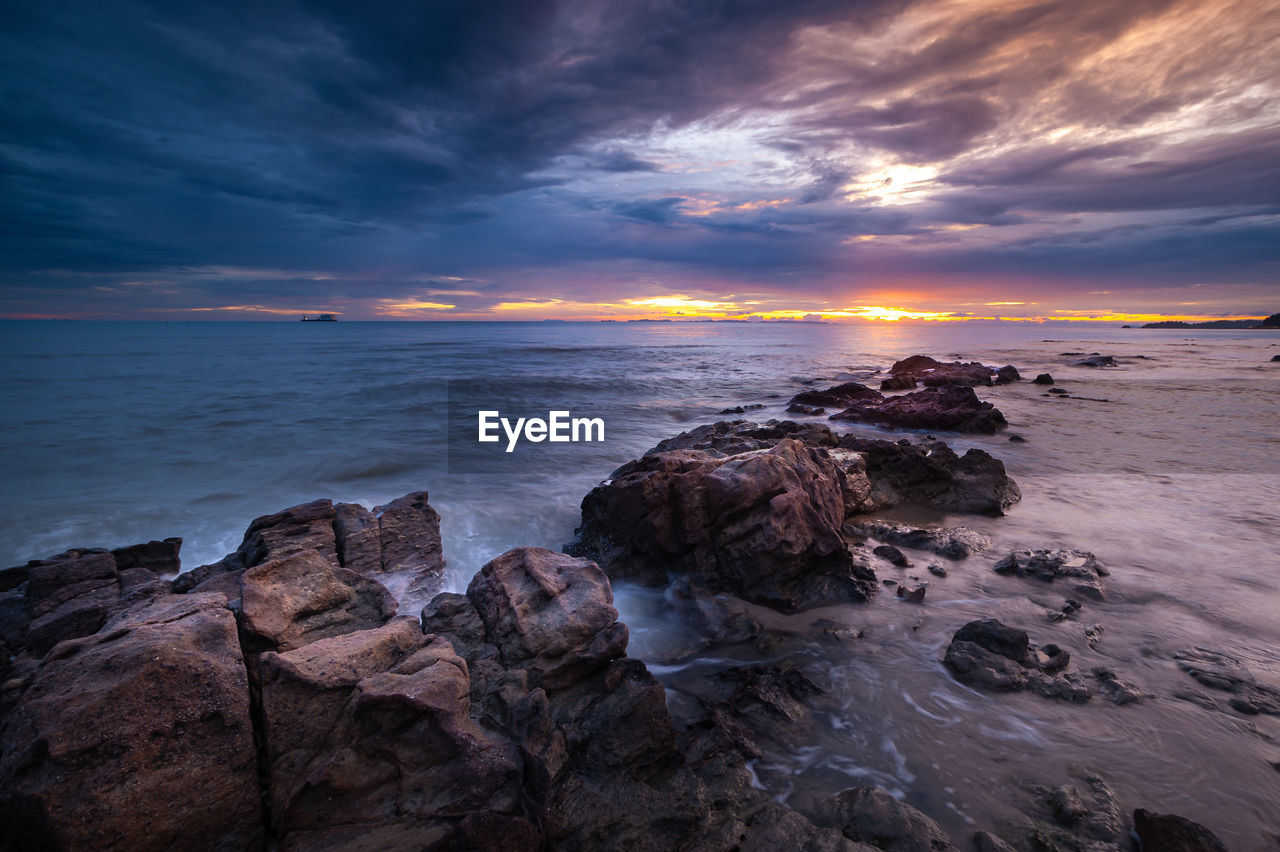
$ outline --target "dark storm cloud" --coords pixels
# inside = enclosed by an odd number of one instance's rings
[[[555,270],[567,264],[656,264],[695,279],[821,283],[850,269],[850,257],[897,270],[1095,268],[1100,261],[1143,275],[1195,250],[1197,269],[1229,277],[1263,268],[1276,258],[1265,239],[1280,191],[1280,137],[1265,117],[1276,104],[1261,51],[1271,24],[1254,5],[1165,0],[1046,2],[988,8],[899,0],[766,2],[506,2],[177,4],[139,1],[120,5],[8,3],[0,19],[0,310],[70,309],[77,300],[127,311],[226,304],[295,305],[430,297],[433,288],[485,292],[446,301],[500,300],[498,286],[426,284],[423,274],[488,276],[517,291],[522,271]],[[924,204],[884,207],[858,187],[881,163],[934,164],[936,176]],[[749,136],[757,164],[709,141],[694,154],[663,149],[663,133]],[[1149,216],[1153,220],[1081,226],[1069,219],[1094,214]],[[970,243],[944,230],[954,223],[987,225]],[[1151,44],[1126,66],[1126,41],[1136,33]],[[848,242],[855,236],[901,238],[897,244]],[[607,275],[597,278],[602,300],[616,296]],[[261,270],[261,274],[208,274],[210,268]]]

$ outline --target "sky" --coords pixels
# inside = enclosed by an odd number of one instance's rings
[[[18,2],[0,8],[0,317],[111,319],[295,319],[303,312],[333,311],[345,319],[821,318],[838,321],[941,319],[1134,320],[1265,316],[1280,310],[1280,5],[1271,0],[841,0],[619,0],[615,2],[221,2],[217,4]]]

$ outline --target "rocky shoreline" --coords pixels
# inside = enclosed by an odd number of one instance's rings
[[[752,605],[783,613],[870,600],[892,583],[905,601],[924,604],[927,591],[882,575],[912,565],[900,546],[954,563],[998,545],[965,527],[916,527],[881,516],[899,508],[1001,516],[1022,498],[1000,460],[974,448],[959,456],[942,440],[874,440],[835,431],[824,423],[733,420],[704,426],[663,441],[585,495],[580,529],[562,552],[522,546],[488,561],[462,594],[438,593],[445,564],[438,514],[421,491],[376,508],[318,500],[252,521],[239,548],[220,561],[181,573],[179,538],[113,550],[76,550],[0,572],[0,808],[9,849],[770,849],[879,850],[1123,849],[1222,850],[1210,831],[1178,816],[1123,810],[1101,776],[1040,791],[1045,812],[1019,835],[951,837],[928,815],[871,785],[789,807],[771,798],[752,770],[766,743],[804,743],[819,686],[794,669],[763,661],[723,673],[722,700],[706,701],[693,720],[673,718],[664,689],[643,661],[627,656],[629,631],[614,605],[611,579],[662,590],[695,636],[689,657],[714,642],[752,646],[769,638]],[[1017,370],[915,357],[896,363],[878,391],[853,383],[798,394],[789,405],[810,416],[838,406],[830,420],[989,433],[1004,425],[1004,416],[972,388],[1021,380]],[[1111,669],[1074,672],[1068,651],[994,619],[958,624],[943,661],[950,677],[992,693],[1026,690],[1056,701],[1134,703],[1150,697]],[[1106,567],[1085,550],[1010,551],[994,568],[1010,582],[1051,585],[1071,595],[1061,617],[1105,596]],[[1188,648],[1177,665],[1243,715],[1280,714],[1280,693],[1219,652]],[[420,613],[400,613],[400,600],[434,595]],[[843,642],[839,624],[823,628]]]

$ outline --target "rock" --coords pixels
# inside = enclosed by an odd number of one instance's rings
[[[838,413],[830,416],[834,420],[845,420],[912,429],[939,429],[986,434],[991,434],[1008,425],[1003,415],[992,403],[980,401],[970,386],[938,386],[878,401],[874,400],[857,401]]]
[[[927,589],[927,584],[923,584],[913,589],[909,589],[904,585],[900,585],[896,591],[897,597],[909,603],[923,603]]]
[[[1092,693],[1076,676],[1060,674],[1070,660],[1066,651],[1051,644],[1039,650],[1031,644],[1025,631],[1007,626],[995,619],[969,622],[956,632],[947,650],[944,661],[961,681],[986,689],[998,691],[1016,691],[1028,688],[1046,697],[1076,702],[1087,701]]]
[[[859,452],[865,460],[865,474],[874,488],[871,497],[874,508],[885,508],[907,503],[948,512],[962,512],[1001,515],[1022,497],[1017,485],[1006,473],[1003,463],[981,450],[971,449],[959,458],[945,443],[935,442],[918,445],[845,437],[840,440],[841,447]]]
[[[626,625],[618,622],[609,581],[595,563],[540,548],[516,548],[487,563],[471,582],[467,594],[485,624],[487,637],[498,648],[503,664],[510,668],[524,668],[535,674],[548,691],[572,682],[624,655],[628,638]]]
[[[1258,681],[1250,671],[1237,659],[1223,653],[1197,647],[1177,652],[1173,657],[1180,668],[1206,687],[1230,693],[1231,697],[1228,702],[1232,708],[1246,715],[1280,715],[1280,689]]]
[[[979,831],[974,833],[972,840],[976,852],[1016,852],[1013,847],[988,832],[983,831]]]
[[[1019,435],[1013,434],[1015,435],[1010,435],[1008,440],[1012,443],[1025,443],[1026,439]]]
[[[802,403],[790,403],[786,409],[787,412],[809,416],[815,416],[824,414],[826,410],[824,407],[801,404]]]
[[[358,504],[339,503],[334,506],[334,522],[335,544],[340,565],[369,577],[384,572],[378,516]]]
[[[990,538],[966,527],[939,527],[917,528],[886,521],[869,521],[858,526],[860,532],[870,537],[895,545],[930,551],[951,559],[958,560],[989,549],[993,543]]]
[[[927,566],[927,570],[932,574],[941,578],[944,578],[948,576],[948,572],[945,567],[937,563],[932,563]]]
[[[160,596],[117,615],[101,633],[61,643],[48,655],[7,722],[0,770],[0,806],[9,840],[21,848],[214,849],[255,849],[264,845],[246,675],[236,635],[235,620],[221,595]]]
[[[819,804],[812,818],[815,824],[840,828],[846,838],[868,843],[885,852],[957,852],[948,837],[934,821],[918,810],[898,800],[886,791],[872,787],[862,786],[848,789]]]
[[[1280,362],[1280,355],[1276,355],[1271,358],[1271,362]]]
[[[878,391],[856,382],[848,382],[820,391],[804,391],[794,396],[790,401],[789,405],[800,405],[830,408],[843,408],[857,401],[879,402],[885,398]]]
[[[667,592],[666,599],[672,607],[697,634],[707,640],[718,642],[742,642],[757,638],[764,628],[759,620],[739,606],[735,607],[722,595],[715,595],[699,588],[684,577],[674,582]]]
[[[335,515],[332,501],[322,499],[299,505],[273,514],[260,517],[252,521],[236,554],[244,568],[250,568],[268,561],[307,551],[315,552],[335,567],[339,567],[333,526]]]
[[[754,404],[740,405],[724,409],[719,412],[721,415],[732,414],[741,414],[753,410],[763,409],[765,407],[763,404],[755,403]]]
[[[1133,703],[1138,703],[1151,696],[1145,693],[1137,687],[1119,677],[1113,670],[1103,667],[1096,667],[1091,669],[1091,673],[1098,683],[1100,692],[1114,704],[1121,706]]]
[[[996,370],[995,384],[1005,384],[1017,382],[1021,380],[1021,374],[1011,365],[1007,365]]]
[[[1053,377],[1048,373],[1041,373],[1036,376],[1032,383],[1039,385],[1052,385],[1055,383]]]
[[[427,502],[428,496],[426,490],[408,494],[374,510],[377,516],[381,549],[381,571],[387,577],[381,578],[400,597],[418,598],[431,595],[438,591],[445,565],[439,528],[440,516]]]
[[[913,390],[917,388],[917,383],[914,377],[909,374],[901,374],[903,375],[891,376],[881,381],[880,391],[888,391]]]
[[[943,363],[928,356],[914,355],[895,363],[890,369],[890,375],[894,377],[905,377],[921,383],[927,387],[991,385],[996,369],[976,362],[963,363],[959,362]]]
[[[906,568],[913,566],[910,561],[898,548],[891,545],[881,545],[874,548],[873,553],[888,561],[897,567]]]
[[[173,537],[158,541],[152,541],[123,548],[112,551],[118,570],[122,572],[132,568],[143,568],[158,576],[175,575],[181,571],[181,563],[179,553],[182,543],[182,538]]]
[[[396,602],[389,592],[378,582],[331,563],[314,551],[305,550],[255,566],[243,574],[240,626],[254,650],[289,651],[319,639],[380,626],[395,614]]]
[[[25,645],[35,656],[42,656],[60,641],[87,636],[97,632],[113,615],[128,607],[128,601],[121,600],[121,588],[114,556],[108,551],[73,549],[51,559],[33,563],[29,566],[25,595],[21,605],[11,605],[11,611],[19,622],[5,627],[6,643],[21,636],[20,644],[13,644],[14,651]]]
[[[1204,827],[1181,816],[1157,814],[1143,809],[1136,809],[1133,813],[1134,829],[1143,850],[1166,852],[1226,852],[1226,848],[1216,835]]]
[[[1074,786],[1064,785],[1054,789],[1050,794],[1049,803],[1055,820],[1064,825],[1069,826],[1079,821],[1087,814],[1088,810],[1080,796],[1079,792]]]
[[[1100,601],[1106,597],[1100,577],[1109,575],[1109,571],[1090,552],[1059,548],[1055,549],[1023,550],[1015,551],[992,566],[994,571],[1001,574],[1011,574],[1018,577],[1029,577],[1048,583],[1061,582],[1078,593]]]
[[[1107,355],[1094,355],[1096,356],[1074,362],[1074,366],[1080,366],[1096,368],[1109,367],[1116,367],[1118,364],[1113,356]]]
[[[588,494],[582,503],[582,525],[567,552],[596,560],[610,577],[623,577],[663,587],[671,575],[685,575],[698,586],[791,612],[833,602],[866,600],[874,591],[875,575],[853,558],[842,537],[847,497],[853,494],[850,478],[825,449],[807,446],[793,438],[783,438],[770,448],[749,451],[721,459],[699,450],[675,450],[647,455],[620,468],[611,479]]]
[[[741,843],[736,848],[743,852],[773,852],[784,849],[802,849],[808,852],[875,852],[876,847],[848,840],[839,830],[831,828],[820,828],[798,813],[781,805],[770,803],[763,806],[750,817],[744,826],[746,830]]]
[[[1061,396],[1067,396],[1070,394],[1067,390],[1059,388],[1053,388],[1048,392],[1051,394]]]

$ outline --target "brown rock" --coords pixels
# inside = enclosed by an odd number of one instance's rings
[[[819,805],[813,819],[818,825],[833,826],[842,829],[844,836],[852,840],[866,842],[885,852],[957,852],[944,831],[930,818],[918,810],[898,800],[882,789],[863,786],[846,790]]]
[[[440,515],[427,503],[427,492],[423,491],[409,494],[377,509],[381,548],[382,572],[400,575],[408,593],[428,597],[438,591],[445,564],[439,528]]]
[[[854,403],[830,418],[834,420],[847,420],[903,428],[948,430],[986,434],[991,434],[1008,425],[1002,413],[992,403],[980,401],[970,386],[946,386],[934,387],[886,399],[882,402],[870,401]]]
[[[288,651],[319,639],[380,626],[396,612],[396,601],[380,583],[333,564],[314,551],[307,550],[259,565],[246,571],[242,578],[241,629],[266,649]]]
[[[512,550],[487,563],[473,579],[466,593],[485,623],[488,640],[497,646],[503,663],[510,668],[524,668],[536,673],[547,690],[563,686],[625,654],[628,635],[626,625],[618,622],[609,581],[595,563],[540,548],[525,547]]]
[[[322,499],[292,507],[277,513],[257,518],[251,523],[237,552],[245,568],[251,568],[265,562],[305,551],[315,552],[335,567],[339,565],[337,555],[334,531],[335,510],[331,500]]]
[[[118,615],[98,634],[61,643],[47,658],[8,721],[0,767],[0,808],[9,838],[22,848],[206,849],[233,850],[262,848],[263,834],[249,712],[248,686],[232,617],[221,595],[162,596]]]
[[[159,576],[178,574],[182,568],[179,553],[183,539],[174,537],[130,546],[112,551],[118,570],[123,571],[133,568],[143,568]]]
[[[1133,812],[1134,830],[1141,842],[1143,850],[1158,850],[1162,852],[1226,852],[1226,848],[1214,833],[1202,826],[1181,816],[1158,814],[1142,809],[1138,809]]]
[[[368,576],[383,571],[379,524],[377,516],[363,507],[355,504],[340,503],[335,505],[334,532],[339,561],[342,566]]]

